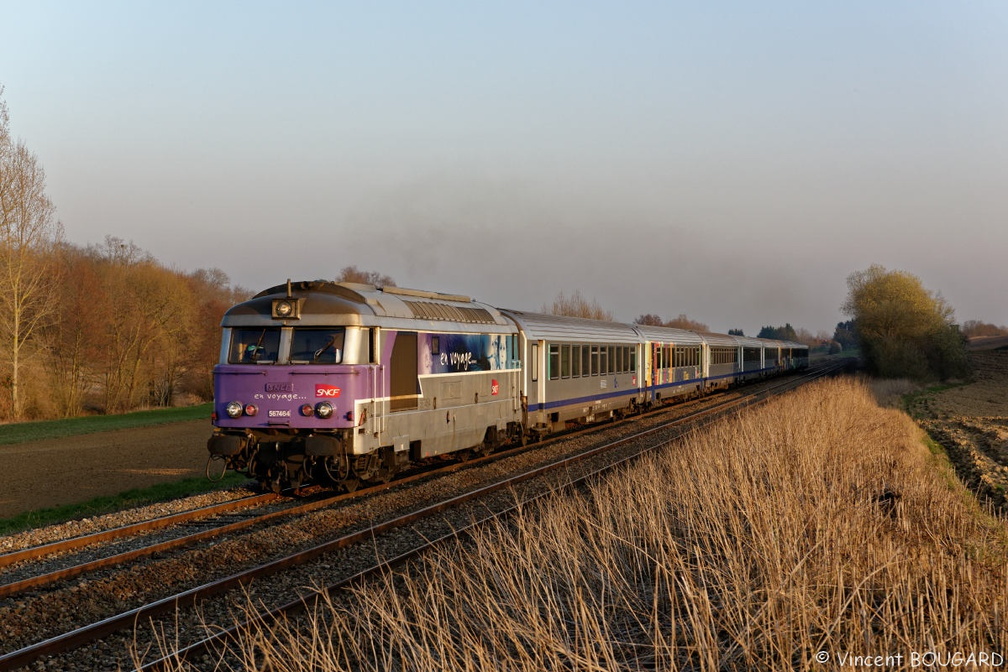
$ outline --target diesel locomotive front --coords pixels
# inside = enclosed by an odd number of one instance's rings
[[[353,491],[362,482],[385,482],[405,465],[450,452],[488,449],[522,434],[522,416],[518,393],[517,328],[495,309],[462,296],[350,283],[288,281],[231,308],[224,316],[220,363],[214,368],[214,432],[208,442],[208,474],[229,469],[242,471],[273,490],[316,482]]]

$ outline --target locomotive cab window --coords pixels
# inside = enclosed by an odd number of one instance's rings
[[[262,328],[252,328],[236,327],[231,329],[231,335],[227,361],[230,364],[265,364],[274,363],[278,357],[280,338],[280,327]]]
[[[343,327],[332,327],[330,328],[295,328],[292,334],[290,359],[292,363],[332,364],[342,363],[345,333]]]

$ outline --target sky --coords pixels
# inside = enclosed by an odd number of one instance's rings
[[[830,334],[841,319],[848,275],[875,264],[912,273],[953,307],[956,319],[1008,324],[1008,8],[1002,0],[953,3],[924,0],[705,2],[477,2],[46,1],[0,0],[0,80],[13,134],[38,156],[67,241],[84,247],[112,236],[128,240],[180,272],[218,267],[236,284],[254,291],[293,279],[334,278],[345,265],[389,275],[401,286],[464,294],[497,306],[537,311],[558,294],[579,291],[626,322],[648,312],[670,319],[683,313],[717,331],[784,325]]]

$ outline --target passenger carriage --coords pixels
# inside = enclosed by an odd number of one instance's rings
[[[781,355],[781,342],[770,339],[758,339],[762,341],[763,347],[764,367],[768,375],[773,375],[783,370],[783,361]]]
[[[616,416],[636,410],[642,399],[639,386],[641,372],[639,367],[642,341],[640,335],[629,325],[613,322],[607,322],[502,309],[502,313],[517,323],[520,333],[519,346],[524,364],[521,385],[522,402],[526,415],[524,422],[529,432],[539,436],[568,427]]]
[[[735,336],[741,355],[741,363],[738,380],[741,382],[765,376],[768,372],[764,357],[765,339],[740,336]]]
[[[704,388],[704,342],[700,335],[686,330],[646,325],[633,325],[635,329],[646,343],[644,350],[644,372],[643,391],[647,403],[657,403],[702,393]]]
[[[807,368],[809,363],[809,346],[796,342],[780,341],[781,352],[782,370],[799,370]]]
[[[742,356],[742,349],[736,337],[727,335],[706,333],[701,335],[705,348],[705,369],[706,389],[722,389],[730,387],[740,379]]]

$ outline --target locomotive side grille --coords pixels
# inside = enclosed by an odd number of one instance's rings
[[[495,320],[487,310],[482,308],[459,307],[441,303],[422,301],[404,301],[415,317],[432,320],[451,321],[469,323],[495,324]]]
[[[472,322],[494,323],[495,321],[488,311],[482,308],[459,308],[460,311],[470,319],[466,320]]]

